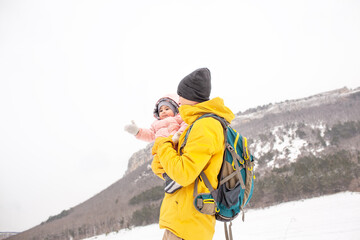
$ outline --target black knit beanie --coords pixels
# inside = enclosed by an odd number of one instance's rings
[[[210,96],[211,88],[211,77],[209,69],[205,68],[201,68],[194,71],[182,79],[178,86],[177,93],[180,96],[188,100],[199,102],[201,102],[208,101]]]

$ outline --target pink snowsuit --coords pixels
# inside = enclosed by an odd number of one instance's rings
[[[181,119],[180,114],[177,114],[173,117],[167,117],[161,120],[156,117],[155,114],[154,117],[157,118],[152,124],[150,128],[151,129],[141,128],[136,136],[136,138],[144,141],[150,142],[154,141],[157,137],[167,137],[171,135],[175,135],[178,132],[182,133],[188,125]],[[157,107],[161,100],[165,98],[168,98],[175,102],[178,106],[179,98],[177,95],[170,94],[172,95],[167,95],[162,98],[160,98],[156,104],[155,109],[155,111],[157,111]]]
[[[182,133],[185,129],[187,125],[181,118],[179,114],[175,115],[177,116],[172,117],[168,117],[164,119],[154,121],[151,126],[150,129],[141,128],[136,136],[136,138],[141,140],[150,142],[154,141],[157,137],[167,137],[171,135],[175,135],[178,132]]]

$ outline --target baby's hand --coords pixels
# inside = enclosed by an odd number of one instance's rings
[[[179,142],[179,138],[181,134],[182,133],[178,132],[177,133],[176,132],[174,136],[173,134],[172,140],[174,144],[177,144]]]
[[[124,130],[128,132],[133,135],[137,135],[137,134],[139,131],[139,129],[133,120],[132,119],[131,124],[125,125]]]

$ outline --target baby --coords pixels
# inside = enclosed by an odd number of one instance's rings
[[[150,142],[154,141],[157,137],[167,137],[173,135],[172,139],[175,145],[177,143],[182,132],[186,129],[187,125],[181,118],[178,110],[179,104],[179,97],[176,95],[166,95],[158,100],[155,105],[154,114],[156,120],[152,123],[150,128],[140,128],[136,125],[134,121],[124,127],[125,131],[126,131],[133,135],[138,139],[145,141]],[[164,172],[162,175],[165,181],[165,192],[172,193],[182,187],[174,181]]]
[[[187,126],[187,124],[182,120],[178,111],[179,104],[178,103],[178,95],[166,95],[158,100],[155,105],[154,116],[156,119],[151,125],[150,129],[144,128],[139,128],[134,122],[133,120],[131,124],[125,126],[125,131],[126,131],[134,135],[138,139],[145,141],[150,142],[154,141],[157,137],[167,137],[171,135],[178,136],[184,131]]]

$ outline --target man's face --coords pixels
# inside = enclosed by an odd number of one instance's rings
[[[194,101],[188,100],[180,96],[179,99],[180,106],[181,105],[194,105],[199,103]]]

